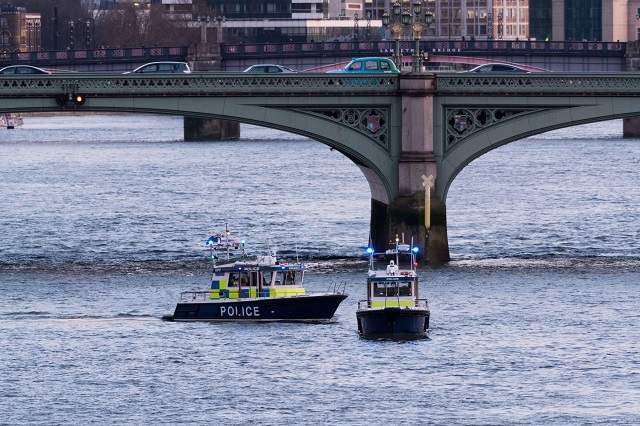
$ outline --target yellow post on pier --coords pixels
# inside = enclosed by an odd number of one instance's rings
[[[425,219],[424,217],[426,231],[428,235],[431,225],[431,200],[430,202],[431,194],[431,190],[434,186],[434,180],[435,180],[433,175],[427,176],[422,174],[422,184],[424,188],[425,192]]]

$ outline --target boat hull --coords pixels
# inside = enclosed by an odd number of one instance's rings
[[[219,300],[198,302],[178,303],[173,316],[164,319],[176,321],[304,321],[309,322],[330,320],[333,316],[339,305],[348,295],[342,294],[325,294],[321,295],[314,295],[276,298],[238,299],[225,301]]]
[[[358,310],[356,314],[357,318],[359,333],[364,337],[425,337],[429,324],[430,313],[428,309],[409,309],[405,308],[391,307],[392,308],[372,309],[366,309]]]

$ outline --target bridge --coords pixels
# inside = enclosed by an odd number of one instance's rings
[[[426,246],[429,262],[438,263],[449,261],[446,220],[446,201],[448,189],[461,170],[476,158],[500,146],[546,131],[586,123],[640,115],[640,75],[598,75],[545,73],[520,75],[428,74],[380,75],[300,74],[267,76],[227,73],[205,73],[174,76],[87,74],[0,78],[0,102],[5,112],[100,111],[165,114],[233,120],[283,130],[312,138],[341,152],[360,168],[369,183],[371,194],[371,236],[376,247],[385,247],[389,239],[401,232],[419,237]],[[425,193],[422,184],[422,175],[435,176],[435,189],[430,193],[432,225],[427,241],[424,223]],[[336,200],[336,210],[345,201]]]

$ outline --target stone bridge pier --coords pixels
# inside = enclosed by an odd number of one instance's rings
[[[425,189],[423,185],[423,176],[438,178],[438,166],[434,150],[434,111],[435,79],[417,75],[403,77],[400,82],[400,92],[402,103],[401,146],[397,156],[398,186],[397,196],[387,204],[376,200],[376,191],[372,189],[371,235],[376,249],[386,248],[391,239],[404,234],[406,243],[413,237],[416,244],[423,249],[422,258],[432,265],[447,263],[450,259],[448,245],[445,202],[434,186],[430,192],[431,228],[427,230],[425,224]]]

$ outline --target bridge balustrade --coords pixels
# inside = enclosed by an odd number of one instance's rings
[[[520,40],[422,40],[420,47],[426,52],[458,54],[463,55],[473,53],[492,55],[527,54],[531,53],[547,55],[579,55],[624,57],[626,50],[626,43],[618,42],[564,42]],[[347,56],[358,56],[375,55],[392,52],[395,48],[395,40],[382,40],[380,41],[340,41],[293,43],[261,43],[225,44],[221,50],[224,59],[236,59],[266,57],[325,56],[326,54],[339,52]],[[415,50],[415,42],[410,40],[402,40],[401,49],[407,51]]]
[[[138,47],[133,48],[99,49],[81,50],[68,50],[48,51],[26,52],[8,52],[0,53],[0,66],[19,64],[26,64],[46,67],[60,64],[71,65],[85,63],[119,62],[123,63],[170,60],[179,61],[185,61],[188,55],[188,47],[154,47],[150,48]]]

